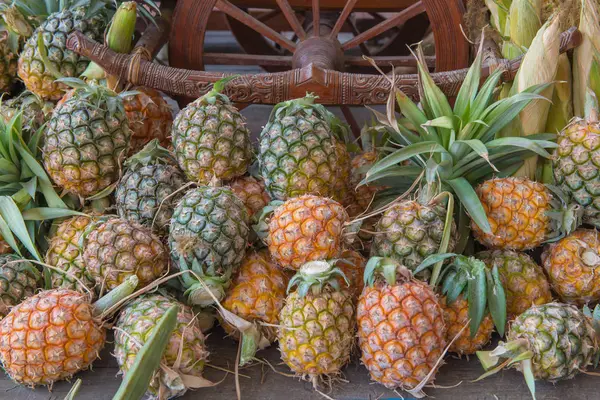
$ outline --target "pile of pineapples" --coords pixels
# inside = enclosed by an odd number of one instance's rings
[[[259,350],[278,342],[282,360],[296,374],[316,387],[339,376],[356,351],[372,379],[390,389],[403,389],[417,397],[433,381],[447,354],[477,355],[489,375],[510,364],[523,372],[533,395],[535,378],[558,382],[594,366],[600,356],[599,315],[588,308],[600,300],[600,218],[600,126],[594,93],[588,92],[585,117],[574,119],[558,134],[501,135],[525,118],[529,106],[545,101],[550,82],[499,94],[503,70],[495,70],[481,85],[481,47],[453,105],[432,80],[420,49],[416,49],[421,100],[417,105],[398,89],[389,94],[388,114],[374,113],[374,121],[353,141],[348,127],[311,95],[276,105],[255,144],[243,116],[222,92],[232,79],[218,81],[211,91],[174,114],[165,95],[144,87],[128,89],[64,46],[74,29],[101,41],[117,51],[128,52],[132,46],[114,42],[114,37],[131,37],[140,8],[133,2],[120,3],[115,11],[110,0],[17,0],[0,4],[5,36],[0,49],[0,83],[4,94],[0,111],[0,362],[10,378],[23,386],[52,385],[92,366],[106,342],[107,328],[114,328],[114,353],[125,379],[115,399],[170,398],[213,384],[201,376],[209,354],[204,338],[217,319],[229,336],[240,342],[240,364],[251,363]],[[519,175],[532,156],[552,160],[553,183]],[[502,340],[496,349],[484,352],[495,332]]]

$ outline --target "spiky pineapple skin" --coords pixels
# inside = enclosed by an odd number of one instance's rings
[[[192,268],[193,260],[197,261],[205,276],[216,277],[230,280],[233,272],[237,270],[244,257],[248,241],[249,229],[249,218],[245,207],[241,200],[227,187],[217,187],[201,186],[185,193],[175,208],[171,221],[169,237],[169,245],[174,264],[180,267],[180,256],[184,260],[188,268]]]
[[[206,102],[204,98],[200,98],[186,106],[175,118],[172,131],[172,138],[176,156],[179,164],[189,180],[203,184],[207,184],[213,179],[229,180],[245,174],[252,158],[252,149],[245,119],[235,107],[217,97],[213,104]]]
[[[133,221],[152,229],[160,234],[168,234],[168,227],[175,205],[183,193],[174,193],[184,185],[186,181],[184,175],[177,166],[162,162],[145,165],[134,165],[126,170],[116,189],[115,197],[117,212],[121,218]]]
[[[527,254],[508,250],[492,250],[478,253],[475,257],[485,262],[487,267],[491,270],[497,267],[505,292],[507,313],[509,317],[513,318],[519,315],[533,305],[540,305],[548,303],[552,301],[552,294],[550,290],[550,286],[542,268]]]
[[[570,194],[573,200],[584,207],[584,220],[600,228],[600,123],[577,119],[573,120],[558,136],[557,141],[558,147],[554,150],[553,165],[553,172],[556,183],[564,192]]]
[[[41,102],[32,94],[28,95],[20,95],[20,96],[5,100],[3,99],[0,105],[0,115],[5,123],[9,123],[12,118],[19,112],[22,112],[22,121],[23,131],[31,136],[44,124],[49,116],[49,112],[55,105],[51,102]]]
[[[300,107],[295,113],[279,118],[271,118],[261,133],[258,156],[261,174],[264,178],[267,190],[273,199],[285,200],[306,194],[311,194],[329,197],[336,196],[335,190],[338,184],[340,171],[336,169],[339,162],[340,151],[337,147],[338,141],[325,120],[315,112],[309,113]]]
[[[56,184],[72,194],[86,197],[96,194],[118,180],[122,162],[127,154],[131,132],[125,113],[118,109],[111,112],[103,101],[99,107],[92,107],[78,90],[66,101],[55,108],[44,135],[43,156],[44,167]]]
[[[363,274],[367,261],[361,254],[354,250],[348,249],[350,250],[344,250],[339,259],[334,266],[338,267],[343,272],[347,280],[347,281],[340,277],[336,278],[340,286],[349,290],[353,294],[354,298],[358,298],[363,289],[364,285]]]
[[[347,291],[333,291],[326,288],[319,294],[308,293],[305,297],[299,296],[298,292],[292,292],[287,298],[279,316],[280,326],[278,333],[278,339],[282,360],[297,374],[313,380],[320,376],[331,376],[339,373],[344,365],[348,363],[353,344],[356,324],[352,295]]]
[[[13,254],[4,254],[0,256],[0,318],[7,314],[10,310],[10,308],[18,304],[23,300],[33,296],[36,291],[41,285],[41,275],[35,271],[35,267],[29,262]]]
[[[205,344],[205,338],[191,308],[171,298],[157,294],[146,294],[129,303],[121,312],[116,324],[115,337],[115,356],[121,372],[126,375],[132,366],[141,347],[149,338],[160,319],[171,306],[175,305],[179,306],[176,325],[168,340],[167,346],[163,355],[163,362],[172,369],[178,360],[179,362],[178,372],[200,378],[209,354]],[[187,389],[170,384],[170,379],[161,374],[157,374],[151,381],[146,393],[149,399],[158,399],[159,387],[163,388],[165,398],[173,398],[183,395]]]
[[[18,74],[25,84],[27,89],[37,94],[42,98],[55,101],[61,98],[66,88],[64,84],[55,82],[56,78],[47,69],[42,59],[37,44],[38,34],[41,33],[48,53],[48,59],[57,70],[65,77],[77,77],[84,72],[90,61],[86,58],[66,48],[66,42],[69,35],[77,30],[95,41],[101,40],[105,23],[104,18],[98,15],[85,19],[86,9],[83,7],[68,9],[52,14],[38,27],[27,41],[20,55],[18,62]]]
[[[67,274],[54,270],[51,271],[51,282],[53,288],[62,288],[80,291],[83,293],[89,293],[89,289],[93,288],[96,284],[94,278],[89,272],[83,258],[83,247],[82,237],[92,220],[92,219],[86,216],[75,216],[61,223],[58,227],[55,235],[51,238],[45,259],[46,263]]]
[[[362,362],[370,373],[371,378],[390,389],[403,388],[411,389],[418,385],[431,371],[441,356],[446,344],[446,330],[441,307],[435,294],[427,284],[417,281],[412,281],[390,285],[378,278],[373,285],[365,287],[359,298],[357,309],[358,331],[359,344],[362,354]],[[429,379],[432,381],[435,374]]]
[[[9,46],[4,40],[0,40],[0,94],[10,93],[16,78],[17,74],[17,56],[11,51]]]
[[[272,261],[267,251],[264,250],[247,254],[242,263],[222,304],[224,308],[250,322],[260,321],[273,325],[278,325],[280,312],[285,301],[287,285],[289,279],[288,274]],[[277,336],[274,328],[269,326],[262,326],[261,330],[269,341],[273,342]],[[227,333],[238,339],[239,335],[232,327],[221,319],[221,324]]]
[[[106,332],[93,317],[92,307],[87,296],[67,289],[55,289],[45,291],[27,299],[13,308],[7,316],[0,321],[0,360],[7,374],[17,383],[32,387],[38,385],[51,385],[57,381],[71,378],[75,373],[87,369],[97,357],[105,342]]]
[[[376,226],[376,231],[371,248],[371,256],[390,257],[412,270],[416,269],[424,259],[438,251],[441,241],[444,229],[446,210],[444,206],[438,205],[424,206],[415,201],[403,201],[391,207],[384,212]],[[448,247],[449,252],[453,251],[456,241],[456,225],[452,223],[450,239]]]
[[[152,233],[149,229],[131,221],[118,218],[110,218],[104,222],[97,223],[87,235],[85,239],[83,258],[87,269],[96,282],[98,289],[111,290],[124,282],[129,276],[137,275],[139,282],[138,287],[143,287],[157,279],[167,270],[168,262],[168,252],[158,236]]]
[[[267,206],[271,199],[265,188],[264,182],[251,176],[244,176],[235,179],[229,182],[229,186],[233,192],[245,205],[250,216],[254,215],[259,212],[265,207]]]
[[[142,87],[138,86],[131,89],[139,93],[132,96],[127,96],[123,101],[125,110],[132,132],[130,154],[135,153],[140,150],[149,142],[153,139],[158,139],[161,146],[166,147],[170,145],[169,135],[170,135],[173,122],[173,117],[171,109],[160,93],[156,90],[148,87]]]
[[[297,269],[309,261],[334,259],[341,255],[343,248],[342,229],[349,218],[343,206],[331,199],[312,195],[304,195],[289,200],[276,208],[269,222],[269,230],[266,240],[272,259],[284,268]]]
[[[366,177],[366,173],[370,167],[372,167],[378,159],[378,153],[375,151],[367,151],[356,155],[352,158],[351,165],[351,169],[350,184],[351,188],[354,192],[354,196],[361,211],[362,212],[366,210],[371,204],[376,194],[385,188],[385,187],[371,183],[372,184],[360,185],[360,182]]]
[[[535,379],[547,380],[551,382],[572,378],[578,373],[585,370],[591,363],[597,351],[598,339],[590,321],[583,313],[574,306],[558,303],[551,303],[539,306],[533,306],[517,317],[511,325],[506,338],[510,341],[522,339],[527,341],[529,348],[533,353],[532,368]],[[521,364],[516,363],[518,369]]]
[[[486,234],[472,221],[471,227],[476,239],[485,246],[491,249],[527,250],[539,246],[547,237],[550,227],[550,218],[546,213],[551,210],[551,203],[552,196],[550,192],[543,184],[524,178],[494,178],[484,182],[476,188],[476,192],[482,204],[491,227],[492,234]]]
[[[469,327],[462,330],[468,324],[470,320],[468,313],[468,302],[461,293],[453,303],[448,303],[447,298],[441,299],[441,304],[443,311],[444,321],[447,327],[446,341],[449,343],[456,337],[448,351],[462,355],[472,355],[489,343],[494,330],[494,326],[490,313],[486,313],[475,335],[471,337]]]
[[[600,298],[600,263],[597,258],[600,257],[600,235],[596,230],[579,229],[557,242],[547,245],[542,254],[542,264],[549,278],[551,286],[563,302],[581,305],[598,302]],[[591,260],[587,261],[586,253],[591,255]]]

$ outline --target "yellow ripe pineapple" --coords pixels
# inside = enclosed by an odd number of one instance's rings
[[[343,206],[331,199],[312,195],[304,195],[296,198],[291,198],[276,208],[269,222],[268,231],[266,242],[273,260],[283,267],[296,270],[309,261],[328,260],[337,258],[342,254],[343,238],[342,231],[349,218]]]
[[[542,254],[542,264],[549,278],[551,286],[563,302],[583,305],[600,301],[600,234],[595,230],[579,229],[566,237],[554,243],[547,245]]]
[[[507,313],[511,319],[521,314],[533,305],[540,305],[552,302],[552,294],[550,290],[550,286],[542,268],[528,255],[524,253],[515,252],[510,250],[494,250],[477,253],[476,257],[486,263],[487,267],[491,270],[497,267],[506,293],[506,303]]]
[[[303,265],[298,273],[290,280],[290,288],[298,284],[298,289],[288,295],[279,317],[278,338],[282,360],[299,376],[311,382],[316,389],[319,379],[332,377],[340,373],[342,368],[349,362],[351,350],[354,344],[356,322],[351,292],[339,287],[335,276],[342,273],[325,261],[312,261]]]
[[[552,192],[543,184],[524,178],[491,178],[478,186],[476,192],[486,213],[488,221],[491,227],[491,233],[484,233],[474,221],[470,224],[476,240],[491,249],[528,250],[536,247],[549,239],[565,232],[568,233],[578,225],[581,212],[577,206],[570,206],[561,211],[561,218],[553,218],[550,213],[558,208]]]
[[[236,196],[243,202],[246,207],[249,216],[254,215],[268,205],[271,199],[268,193],[266,192],[264,182],[251,176],[244,176],[232,180],[228,185]]]
[[[261,251],[247,254],[242,263],[237,274],[222,303],[224,308],[249,322],[261,321],[273,325],[278,325],[279,315],[285,299],[287,286],[289,278],[286,272],[273,262],[265,249]],[[264,325],[259,327],[264,337],[272,343],[276,337],[276,333],[273,327]],[[231,325],[221,320],[224,330],[238,340],[240,336]]]
[[[364,282],[363,277],[366,264],[367,261],[361,254],[354,250],[345,250],[341,255],[335,264],[343,273],[345,275],[345,279],[342,277],[338,277],[338,281],[341,287],[345,288],[347,287],[353,294],[355,298],[358,298],[364,286]]]
[[[490,342],[492,334],[494,330],[494,325],[490,314],[486,313],[474,337],[471,337],[468,330],[462,330],[468,324],[469,318],[469,303],[461,294],[453,303],[448,304],[446,298],[441,299],[441,305],[447,329],[446,339],[449,343],[458,335],[448,350],[461,355],[470,355],[481,349]]]

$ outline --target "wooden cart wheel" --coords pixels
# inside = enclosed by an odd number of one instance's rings
[[[301,97],[307,91],[313,91],[325,104],[353,104],[380,103],[384,100],[381,92],[369,94],[370,86],[356,87],[364,77],[352,76],[354,71],[360,72],[371,66],[360,56],[368,52],[381,67],[414,66],[414,58],[404,53],[410,36],[401,27],[410,25],[410,20],[427,16],[435,39],[436,57],[427,60],[437,72],[460,69],[468,66],[469,48],[460,28],[464,6],[462,0],[321,0],[178,0],[174,14],[169,44],[170,63],[173,67],[201,71],[209,64],[232,65],[258,65],[268,70],[293,72],[293,79],[282,82],[277,79],[287,75],[273,76],[272,81],[261,76],[261,84],[279,86],[273,95],[273,88],[264,97],[259,93],[238,97],[233,100],[272,104],[277,100]],[[208,53],[204,51],[205,28],[212,12],[220,12],[226,15],[235,35],[251,38],[239,42],[248,49],[258,53],[246,54]],[[257,17],[244,10],[261,9],[268,15],[283,14],[290,34],[274,29]],[[362,30],[353,23],[358,12],[377,16],[379,20]],[[342,30],[354,29],[354,36],[341,43],[338,39]],[[378,37],[384,37],[383,45],[376,45]],[[375,56],[369,49],[375,47]],[[376,75],[376,71],[371,68],[370,73]]]

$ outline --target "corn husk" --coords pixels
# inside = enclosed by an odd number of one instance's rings
[[[511,89],[511,95],[521,92],[534,85],[554,82],[558,69],[560,49],[560,37],[559,22],[557,18],[553,18],[541,27],[523,59],[521,66],[516,76]],[[503,131],[502,136],[526,136],[537,133],[544,133],[551,102],[543,100],[535,100],[526,107],[509,127]],[[531,157],[515,175],[528,177],[534,180],[536,169],[537,157]],[[554,88],[551,86],[540,94],[550,100],[553,96]]]
[[[591,84],[598,86],[597,67],[593,64],[597,61],[600,50],[600,13],[599,8],[596,2],[591,0],[582,0],[580,24],[578,29],[581,31],[583,38],[581,45],[574,50],[573,61],[573,70],[574,112],[577,117],[583,117],[585,108],[586,91],[589,86],[597,95],[600,93],[600,88],[596,87],[591,87]]]
[[[502,47],[502,53],[505,58],[509,59],[513,59],[524,54],[531,44],[542,25],[542,10],[543,0],[513,0],[509,10],[504,31],[505,35],[509,40],[505,41]]]
[[[507,16],[507,12],[511,4],[511,0],[485,0],[485,3],[490,12],[490,22],[492,26],[496,31],[500,32],[504,32],[506,24]]]
[[[556,82],[554,89],[553,96],[545,131],[549,133],[556,133],[562,131],[573,117],[572,76],[571,64],[566,53],[559,56],[558,70],[555,78]]]

